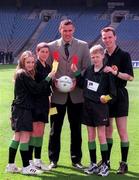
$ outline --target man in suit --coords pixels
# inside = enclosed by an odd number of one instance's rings
[[[61,92],[54,86],[51,101],[51,107],[56,107],[58,112],[57,114],[51,115],[50,119],[51,127],[49,141],[49,155],[50,163],[49,168],[56,168],[60,153],[60,139],[62,127],[66,111],[70,125],[71,138],[70,149],[70,153],[71,157],[72,165],[73,166],[81,170],[83,167],[81,163],[82,153],[81,146],[82,142],[81,131],[81,117],[83,98],[82,90],[76,87],[71,92],[65,93]],[[57,51],[59,55],[59,60],[58,58],[59,63],[58,68],[56,75],[56,79],[60,78],[61,76],[66,75],[72,78],[74,77],[71,69],[71,65],[73,62],[73,58],[76,54],[76,61],[78,69],[83,72],[88,66],[90,63],[90,55],[88,45],[86,42],[80,40],[73,37],[75,31],[75,27],[72,21],[67,19],[60,22],[59,31],[61,35],[61,38],[50,43],[49,44],[51,55],[55,51]],[[53,57],[52,57],[47,61],[51,66],[53,61]]]

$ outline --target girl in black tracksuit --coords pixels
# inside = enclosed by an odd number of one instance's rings
[[[25,174],[40,174],[41,172],[33,166],[29,165],[29,142],[32,130],[33,130],[33,119],[34,99],[34,95],[41,94],[42,92],[42,94],[47,91],[50,85],[50,79],[55,73],[53,72],[49,73],[47,78],[45,78],[45,80],[40,83],[36,83],[34,78],[35,72],[34,68],[35,62],[34,57],[30,51],[26,51],[21,54],[21,55],[15,74],[14,81],[15,79],[14,95],[14,99],[12,105],[12,114],[11,118],[12,124],[12,129],[14,130],[14,134],[11,145],[10,144],[9,151],[9,163],[6,168],[7,172],[19,172],[20,170],[14,163],[17,150],[19,143],[20,145],[20,152],[23,164],[22,173]]]

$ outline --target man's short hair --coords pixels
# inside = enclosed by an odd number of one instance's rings
[[[65,19],[61,21],[60,24],[59,29],[61,29],[63,25],[73,25],[74,27],[74,24],[71,19]]]
[[[115,37],[116,34],[115,29],[113,27],[107,26],[109,27],[106,27],[101,30],[101,35],[104,31],[105,32],[111,31]]]

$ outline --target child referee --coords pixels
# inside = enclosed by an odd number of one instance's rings
[[[109,169],[107,163],[107,158],[108,148],[106,139],[105,130],[106,127],[109,123],[109,119],[108,102],[116,96],[116,90],[114,81],[113,76],[111,73],[104,73],[103,70],[104,50],[102,46],[100,45],[94,45],[90,50],[92,62],[93,65],[89,66],[87,70],[85,72],[83,76],[79,73],[77,66],[79,65],[72,64],[71,68],[72,70],[75,74],[77,86],[84,89],[83,90],[84,97],[83,114],[83,118],[82,123],[86,125],[87,126],[88,136],[88,146],[90,157],[91,162],[90,166],[86,169],[85,168],[85,173],[89,174],[93,174],[94,173],[99,175],[100,176],[107,176],[109,173]],[[96,154],[96,131],[98,134],[98,138],[100,143],[100,147],[102,159],[102,163],[100,167],[98,167],[96,161],[97,161]]]

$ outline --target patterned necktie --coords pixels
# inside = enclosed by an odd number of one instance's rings
[[[68,43],[67,42],[64,46],[65,54],[68,60],[69,55],[69,51],[68,48],[70,44]]]

